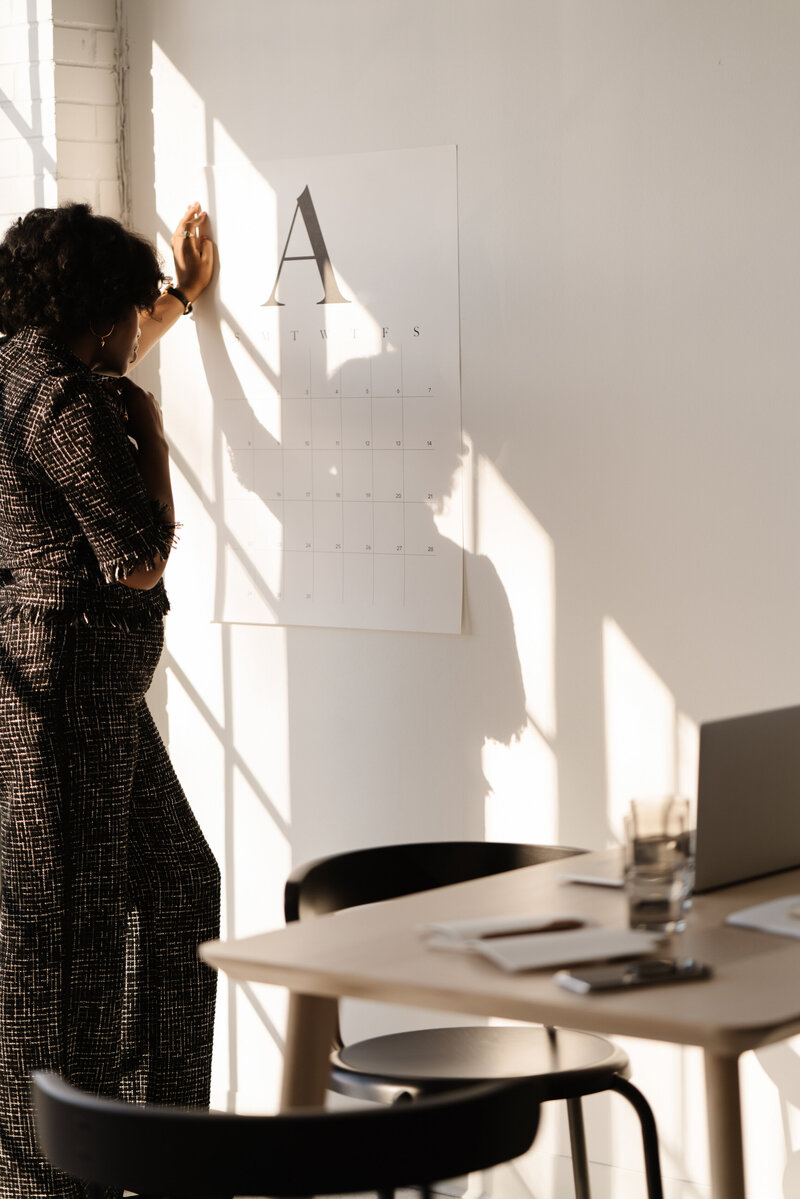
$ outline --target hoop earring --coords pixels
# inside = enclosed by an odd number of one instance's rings
[[[92,334],[100,340],[100,346],[103,350],[107,339],[111,336],[115,328],[115,324],[112,325],[109,331],[105,334],[99,334],[95,331],[90,323],[89,327]]]

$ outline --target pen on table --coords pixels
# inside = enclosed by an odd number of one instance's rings
[[[543,933],[571,931],[585,927],[585,921],[574,919],[555,919],[545,924],[540,923],[528,927],[493,930],[479,934],[477,939],[482,940]]]

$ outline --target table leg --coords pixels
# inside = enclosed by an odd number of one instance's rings
[[[745,1199],[741,1112],[738,1066],[738,1058],[721,1056],[705,1051],[705,1076],[712,1199]]]
[[[331,998],[290,992],[284,1063],[281,1108],[285,1110],[293,1108],[323,1106],[329,1073],[329,1058],[337,1021],[337,999]]]

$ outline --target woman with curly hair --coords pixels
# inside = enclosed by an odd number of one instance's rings
[[[157,401],[123,377],[133,361],[179,319],[210,279],[214,253],[200,205],[190,205],[173,239],[178,287],[167,289],[153,246],[84,205],[70,204],[34,210],[10,227],[0,247],[0,439],[0,1166],[1,1199],[79,1198],[82,1186],[51,1169],[36,1149],[29,1092],[31,1070],[53,1069],[83,1089],[130,1100],[193,1106],[208,1105],[215,976],[195,958],[197,943],[217,935],[219,879],[217,865],[187,804],[144,699],[160,654],[167,599],[162,578],[175,529],[167,447]]]

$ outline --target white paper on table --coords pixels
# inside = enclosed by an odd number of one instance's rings
[[[654,951],[663,940],[663,935],[636,930],[589,927],[563,932],[539,932],[528,935],[512,934],[508,936],[457,937],[447,933],[431,932],[429,926],[425,934],[431,948],[476,953],[508,972],[557,967],[588,961],[600,961],[620,957],[642,956]]]
[[[732,913],[726,919],[726,923],[790,937],[800,938],[800,895],[794,895],[771,901]]]

